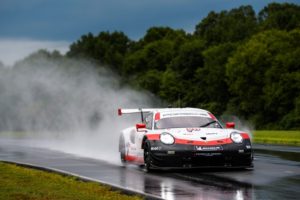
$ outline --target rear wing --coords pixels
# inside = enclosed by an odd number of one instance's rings
[[[124,114],[131,114],[143,112],[143,113],[147,113],[158,109],[141,108],[133,109],[125,109],[119,108],[118,111],[118,115],[120,116]]]
[[[158,109],[148,108],[143,108],[129,109],[125,109],[119,108],[118,111],[118,115],[121,116],[124,114],[131,114],[140,113],[141,115],[141,120],[143,123],[144,119],[144,113],[148,113],[156,110]]]

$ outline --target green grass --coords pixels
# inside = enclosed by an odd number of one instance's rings
[[[258,131],[254,131],[253,135],[253,139],[254,143],[258,143],[275,144],[285,145],[300,146],[300,131],[282,131],[260,130]]]
[[[0,199],[11,200],[19,200],[23,199],[30,200],[77,200],[108,200],[112,199],[137,200],[142,197],[125,195],[117,191],[112,191],[110,187],[101,185],[93,182],[85,182],[77,180],[75,177],[67,176],[63,176],[58,174],[46,172],[38,170],[21,167],[11,164],[0,162]]]

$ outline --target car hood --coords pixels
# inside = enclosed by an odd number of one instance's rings
[[[241,132],[234,129],[229,129],[209,128],[176,128],[174,129],[164,129],[160,131],[161,133],[164,132],[170,133],[172,135],[176,138],[178,139],[197,140],[203,140],[209,141],[221,139],[229,138],[231,133],[234,131],[237,132]]]

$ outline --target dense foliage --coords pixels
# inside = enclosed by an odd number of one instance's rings
[[[134,42],[121,32],[101,32],[97,37],[91,34],[85,35],[71,46],[68,56],[87,56],[110,66],[121,75],[124,81],[138,88],[148,90],[174,106],[184,106],[199,107],[210,110],[219,115],[224,113],[237,115],[251,121],[258,128],[283,129],[300,129],[300,5],[271,3],[260,11],[257,15],[251,6],[243,6],[228,11],[212,12],[196,25],[195,33],[189,34],[181,30],[175,30],[168,27],[153,27],[148,30],[143,38]]]

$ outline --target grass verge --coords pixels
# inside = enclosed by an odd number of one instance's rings
[[[21,167],[11,164],[0,162],[0,199],[15,200],[23,199],[30,200],[77,200],[109,200],[113,199],[138,200],[143,198],[136,196],[131,196],[122,194],[117,191],[112,191],[110,187],[101,185],[99,183],[89,182],[85,182],[77,180],[76,177],[64,176],[58,174],[46,172],[38,170]]]
[[[254,143],[276,144],[284,145],[299,146],[300,146],[300,131],[287,131],[281,130],[283,131],[264,130],[260,130],[258,131],[254,131],[253,134],[253,139]]]

